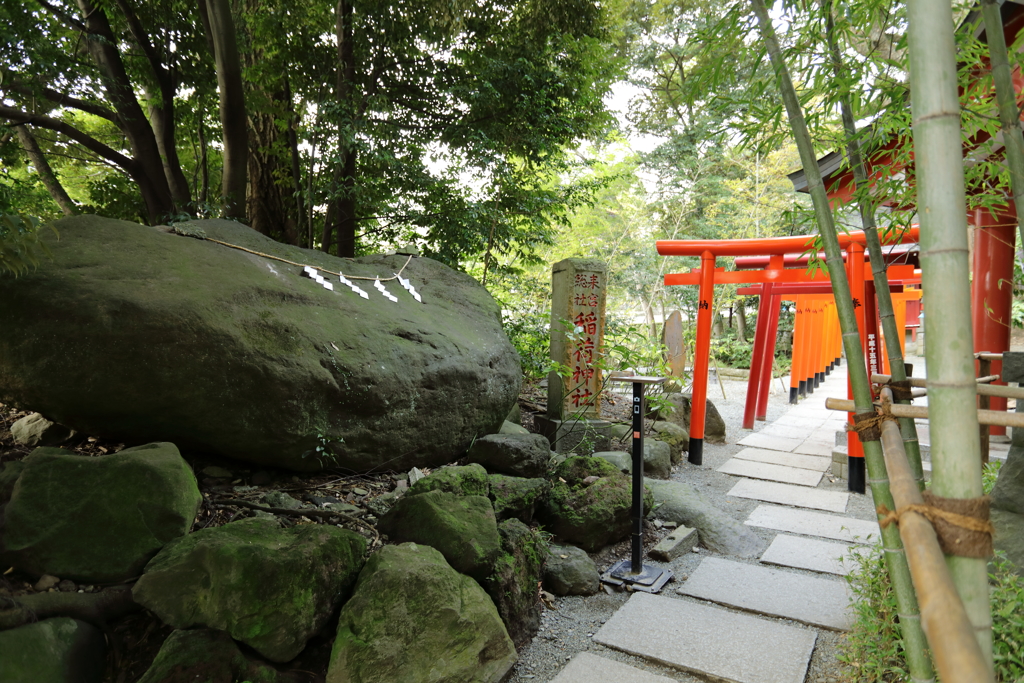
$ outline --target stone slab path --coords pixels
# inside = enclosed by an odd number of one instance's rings
[[[711,677],[739,683],[803,683],[817,635],[814,631],[698,603],[643,593],[635,593],[595,635],[594,641],[612,648],[651,659],[667,665]]]
[[[821,482],[822,472],[775,464],[732,458],[717,468],[719,472],[756,479],[792,484],[814,488]]]
[[[550,683],[674,683],[673,679],[650,673],[616,661],[587,652],[582,652],[575,655],[566,667],[553,679]]]
[[[845,513],[850,495],[845,492],[830,491],[775,482],[741,479],[726,495],[805,508],[817,509],[832,512]]]
[[[734,456],[735,459],[748,460],[786,466],[794,468],[806,469],[819,472],[823,472],[829,469],[831,464],[831,458],[775,451],[753,448],[745,448]]]
[[[850,573],[853,565],[852,555],[859,552],[859,547],[837,542],[780,534],[778,534],[759,560],[763,563],[844,576]]]
[[[749,525],[762,527],[784,532],[850,542],[872,543],[879,532],[877,524],[869,521],[776,506],[761,505],[751,513],[745,523]]]
[[[678,590],[679,593],[769,616],[784,617],[812,625],[842,631],[849,630],[853,622],[849,592],[845,582],[708,556]]]

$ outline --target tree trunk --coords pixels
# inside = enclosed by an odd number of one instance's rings
[[[747,341],[747,324],[745,308],[745,300],[741,298],[738,301],[735,308],[736,309],[737,327],[737,338],[742,341]]]
[[[65,216],[71,216],[77,213],[77,208],[65,190],[53,171],[39,146],[37,141],[26,125],[14,126],[20,142],[30,161],[51,196],[61,209]]]
[[[287,109],[289,115],[287,133],[287,140],[289,152],[293,196],[295,204],[296,227],[297,239],[291,244],[312,248],[311,244],[305,245],[307,232],[306,228],[299,152],[296,128],[299,120],[295,114],[289,79],[285,77],[285,89]]]
[[[146,204],[149,222],[156,224],[175,212],[174,203],[163,167],[160,152],[153,130],[138,101],[117,47],[119,42],[114,35],[105,12],[87,0],[77,0],[89,37],[84,41],[99,70],[104,87],[117,114],[121,129],[125,133],[136,168],[133,177],[140,186],[140,191]]]
[[[288,200],[289,170],[283,156],[285,148],[277,118],[273,113],[282,102],[283,93],[273,93],[268,96],[270,104],[268,112],[254,111],[249,115],[250,137],[251,145],[248,158],[249,188],[247,203],[247,214],[252,228],[276,240],[294,243],[294,235],[288,235],[288,210],[291,204]]]
[[[223,131],[222,212],[224,217],[245,220],[247,178],[248,136],[245,100],[239,56],[229,0],[205,0],[212,44],[214,48],[220,103],[220,115]]]
[[[355,257],[357,231],[355,191],[355,179],[357,155],[354,138],[350,137],[352,126],[343,123],[339,131],[340,168],[336,174],[336,227],[339,256]],[[336,29],[338,49],[338,71],[337,94],[343,112],[353,119],[357,116],[353,96],[353,86],[356,70],[353,34],[353,3],[349,0],[339,0],[337,7],[337,18]]]

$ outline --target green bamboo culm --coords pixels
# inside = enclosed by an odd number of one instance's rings
[[[991,67],[999,109],[999,114],[1005,149],[1005,157],[1011,180],[1011,189],[1016,208],[1016,213],[1021,240],[1020,244],[1024,245],[1024,164],[1024,137],[1020,123],[1020,112],[1016,100],[1016,93],[1012,78],[999,3],[998,0],[983,0],[982,8]]]
[[[803,113],[784,60],[764,0],[750,0],[772,64],[805,172],[818,226],[824,245],[829,274],[842,330],[843,347],[847,358],[847,366],[857,413],[873,411],[872,397],[854,308],[831,210]],[[901,616],[901,625],[911,678],[920,682],[932,680],[934,674],[928,654],[909,568],[896,524],[880,530],[889,577],[897,596],[897,603]],[[890,489],[880,442],[870,441],[863,444],[867,471],[875,507],[882,505],[891,510],[895,508]]]
[[[842,121],[847,144],[848,159],[854,175],[856,196],[871,264],[879,315],[885,340],[892,380],[899,382],[907,379],[901,342],[902,330],[897,329],[894,309],[887,280],[887,268],[881,248],[875,217],[874,207],[868,194],[869,182],[860,147],[860,143],[853,113],[848,94],[841,93],[839,97]],[[925,484],[916,425],[912,418],[900,418],[899,423],[909,465],[919,488],[923,491]],[[830,57],[837,82],[847,83],[846,71],[835,35],[832,2],[823,3],[826,25],[826,35]],[[899,403],[910,404],[910,400],[903,399]]]
[[[911,98],[923,289],[928,302],[934,302],[925,323],[933,493],[950,498],[974,498],[982,494],[972,327],[965,196],[955,44],[950,0],[909,0],[907,4]],[[992,665],[992,626],[986,560],[947,556],[947,563],[990,669]]]

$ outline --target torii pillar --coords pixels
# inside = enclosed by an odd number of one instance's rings
[[[973,264],[972,313],[974,352],[1002,353],[1010,349],[1010,339],[1016,229],[1016,214],[1012,201],[1009,206],[1003,207],[993,215],[992,211],[981,208],[975,209],[969,217],[971,226],[975,229]],[[1006,398],[990,397],[990,410],[1006,411]],[[990,426],[990,435],[1005,435],[1005,427]],[[1001,374],[1002,361],[992,361],[992,374]],[[941,306],[941,301],[933,304]]]

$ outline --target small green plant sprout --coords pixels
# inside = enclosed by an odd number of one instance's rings
[[[40,226],[40,220],[33,216],[14,214],[0,214],[0,274],[8,272],[16,277],[39,265],[44,256],[52,258],[52,254],[46,244],[40,240],[38,233]],[[59,239],[59,234],[52,224],[48,226]]]

